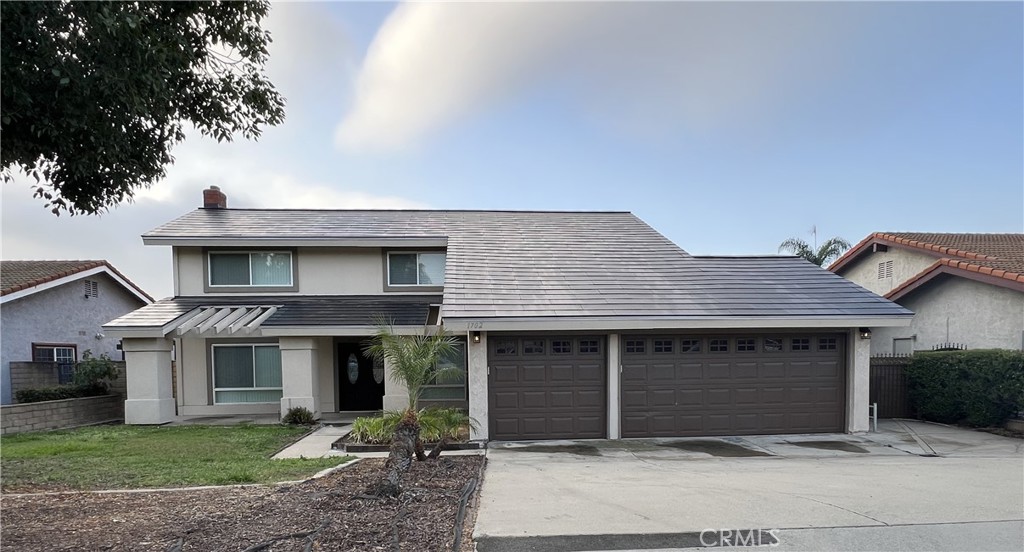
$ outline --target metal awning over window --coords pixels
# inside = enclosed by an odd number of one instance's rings
[[[277,312],[279,306],[211,306],[196,308],[185,316],[182,322],[175,328],[177,335],[182,336],[191,333],[198,336],[211,337],[217,335],[247,335],[260,328],[261,324]]]

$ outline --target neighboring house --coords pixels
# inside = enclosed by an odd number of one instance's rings
[[[408,393],[389,378],[390,366],[376,366],[361,352],[378,316],[390,318],[399,332],[416,335],[440,324],[466,341],[466,355],[452,361],[468,368],[465,380],[428,387],[428,401],[466,405],[478,425],[474,439],[541,439],[862,431],[867,429],[869,345],[860,328],[908,325],[913,313],[797,257],[693,257],[629,212],[395,211],[228,209],[225,194],[213,187],[204,191],[204,206],[143,235],[144,244],[172,246],[174,296],[108,323],[105,331],[124,337],[128,376],[127,423],[164,423],[179,415],[282,413],[298,405],[317,413],[402,408]],[[177,356],[177,406],[172,396],[169,365],[173,346]]]
[[[1017,349],[1024,347],[1024,234],[914,233],[878,233],[868,236],[831,265],[830,270],[913,311],[915,315],[910,326],[879,328],[872,337],[871,354],[908,354],[914,351],[941,348],[952,344],[972,349],[994,348]]]
[[[80,260],[76,261],[0,261],[0,364],[2,368],[2,404],[12,403],[10,362],[51,362],[73,365],[87,349],[95,356],[106,354],[115,359],[121,358],[117,346],[120,339],[103,334],[102,325],[112,319],[152,303],[153,299],[104,260]]]

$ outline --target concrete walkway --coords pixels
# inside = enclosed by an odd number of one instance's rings
[[[699,439],[592,441],[549,443],[495,443],[488,451],[488,462],[474,535],[481,552],[507,550],[614,550],[703,546],[694,540],[707,528],[741,530],[758,529],[801,530],[782,549],[872,549],[839,540],[857,534],[877,545],[895,530],[910,539],[925,525],[973,524],[992,523],[999,531],[996,548],[978,543],[978,549],[998,549],[1008,543],[1022,550],[1024,539],[1018,530],[1024,517],[1024,461],[1021,440],[933,424],[887,420],[877,433],[858,435],[818,435]],[[962,549],[963,539],[926,542],[949,542],[947,549]],[[548,540],[530,542],[522,537],[543,537]]]
[[[331,449],[332,444],[351,430],[351,425],[343,426],[323,426],[273,456],[274,459],[297,458],[316,458],[332,456],[348,456],[352,455]]]

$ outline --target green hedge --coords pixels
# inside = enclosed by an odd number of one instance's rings
[[[56,400],[106,395],[108,391],[106,386],[95,384],[64,385],[48,388],[27,389],[16,391],[15,396],[18,403],[31,403]]]
[[[923,419],[945,423],[964,423],[977,427],[998,426],[1024,409],[1024,352],[1005,350],[972,350],[966,351],[916,353],[907,367],[906,372],[912,406]]]

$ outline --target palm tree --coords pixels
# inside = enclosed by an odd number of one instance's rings
[[[460,369],[450,365],[445,368],[439,361],[458,352],[458,340],[439,326],[435,332],[426,332],[422,335],[397,335],[391,323],[380,319],[374,336],[364,349],[367,355],[390,366],[392,380],[405,385],[408,391],[409,401],[394,431],[389,458],[385,466],[386,476],[369,489],[367,493],[380,497],[386,496],[397,497],[401,492],[401,475],[409,469],[413,457],[421,461],[428,459],[420,436],[421,428],[417,406],[423,387],[436,378],[443,378]],[[436,458],[444,447],[445,439],[430,453],[429,458]]]
[[[421,335],[397,335],[389,322],[378,322],[376,333],[364,349],[367,355],[375,360],[386,363],[391,367],[391,380],[405,385],[408,391],[409,401],[407,410],[418,412],[418,403],[423,387],[435,380],[452,376],[461,370],[453,365],[442,365],[440,361],[459,352],[459,340],[440,327],[434,332]]]
[[[779,247],[780,252],[787,251],[797,256],[801,257],[814,264],[819,266],[823,266],[832,260],[838,257],[844,252],[851,247],[851,244],[843,238],[833,237],[825,242],[816,249],[803,240],[798,238],[791,238],[784,241]]]

